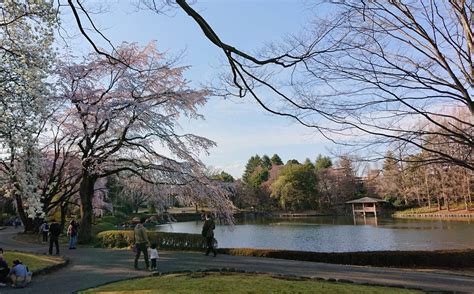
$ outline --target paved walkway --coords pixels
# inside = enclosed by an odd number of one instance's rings
[[[309,262],[284,260],[265,258],[245,257],[222,255],[215,257],[207,257],[200,253],[192,252],[160,252],[158,267],[161,272],[218,268],[232,268],[253,271],[296,275],[300,276],[328,278],[351,280],[355,282],[418,288],[430,291],[452,291],[470,293],[474,293],[474,277],[453,272],[424,272],[402,269],[395,269],[329,264]],[[22,289],[0,288],[0,293],[39,293],[67,293],[113,281],[133,277],[150,275],[148,271],[137,271],[133,269],[133,254],[127,250],[111,250],[91,248],[87,247],[74,250],[65,249],[62,253],[70,259],[70,263],[67,267],[46,275],[35,277],[28,288]],[[11,239],[16,232],[12,229],[0,231],[0,246],[6,250],[10,249],[41,253],[46,253],[46,248],[33,244],[23,243]]]

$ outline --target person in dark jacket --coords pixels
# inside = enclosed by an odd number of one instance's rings
[[[49,254],[52,255],[53,248],[53,244],[55,245],[56,249],[56,255],[59,255],[59,243],[58,239],[61,232],[61,228],[60,224],[53,219],[49,227]]]
[[[215,223],[213,219],[206,214],[205,217],[205,221],[202,230],[202,236],[206,238],[207,249],[205,255],[208,256],[211,251],[213,252],[214,256],[214,258],[217,254],[216,250],[214,247],[214,235]]]

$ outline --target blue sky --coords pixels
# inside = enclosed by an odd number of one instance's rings
[[[245,165],[249,157],[255,154],[279,154],[284,161],[295,158],[302,161],[306,158],[314,160],[319,153],[328,154],[329,142],[311,130],[303,127],[283,118],[270,115],[249,99],[233,101],[212,97],[201,112],[205,117],[205,121],[182,121],[183,131],[197,134],[215,141],[219,145],[212,149],[210,155],[200,157],[205,164],[227,171],[237,178],[241,177]],[[93,6],[99,3],[108,11],[93,16],[94,20],[115,45],[125,41],[146,44],[152,40],[156,40],[160,51],[164,51],[173,56],[185,50],[180,64],[192,66],[185,75],[195,87],[208,82],[222,72],[223,54],[206,39],[196,23],[180,9],[173,9],[165,15],[157,15],[148,11],[137,11],[133,3],[138,1],[117,1],[92,2]],[[212,26],[223,41],[250,52],[261,49],[265,44],[282,39],[287,35],[301,30],[310,17],[307,7],[307,2],[294,0],[225,0],[203,1],[199,0],[193,6]],[[91,50],[85,43],[73,48],[83,48],[84,52]],[[74,42],[85,42],[80,37]]]

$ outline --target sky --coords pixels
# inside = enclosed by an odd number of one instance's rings
[[[218,147],[211,149],[209,155],[202,155],[201,159],[206,165],[228,172],[236,178],[241,178],[247,160],[254,154],[269,155],[278,154],[284,162],[292,158],[302,161],[309,157],[313,162],[318,154],[329,155],[330,143],[320,135],[311,130],[286,119],[269,114],[249,98],[245,100],[228,100],[218,97],[211,97],[206,105],[200,110],[206,120],[194,121],[182,120],[182,131],[206,137],[216,142]],[[183,54],[180,60],[180,65],[190,65],[185,75],[196,88],[217,78],[223,72],[222,67],[224,62],[223,53],[206,39],[196,23],[179,8],[172,9],[164,15],[158,15],[148,11],[138,9],[134,4],[138,1],[86,1],[90,8],[101,9],[100,13],[92,15],[95,23],[113,44],[117,45],[124,41],[138,43],[144,45],[153,40],[157,41],[158,49],[172,56]],[[192,5],[210,24],[223,41],[249,52],[255,52],[271,42],[278,41],[290,34],[299,32],[311,17],[304,0],[198,0]],[[74,41],[80,46],[73,46],[86,52],[92,50],[81,36]],[[66,14],[65,25],[73,27],[73,23],[69,23]]]

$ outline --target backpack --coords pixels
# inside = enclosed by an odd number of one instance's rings
[[[46,222],[43,226],[42,231],[45,232],[49,231],[49,224],[47,223]]]
[[[77,233],[76,228],[72,223],[68,228],[68,235],[72,236],[76,236]]]

